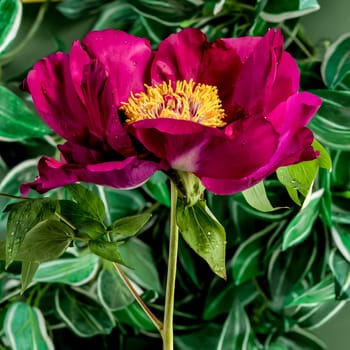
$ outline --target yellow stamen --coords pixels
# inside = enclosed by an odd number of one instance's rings
[[[159,85],[151,86],[145,85],[147,91],[131,95],[127,102],[122,102],[122,107],[120,108],[125,114],[127,118],[126,123],[133,123],[140,120],[162,118],[168,118],[193,121],[211,127],[223,127],[226,123],[224,122],[225,114],[221,101],[218,95],[217,87],[204,84],[197,84],[197,86],[192,79],[189,81],[177,81],[174,91],[171,81],[163,83]]]

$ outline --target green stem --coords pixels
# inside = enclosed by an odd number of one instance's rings
[[[14,57],[18,55],[30,41],[34,35],[35,35],[39,28],[43,20],[45,14],[48,8],[49,2],[50,1],[46,1],[46,2],[42,4],[40,8],[33,24],[26,36],[16,48],[3,55],[0,60],[0,65],[4,65],[4,64],[8,63],[14,59]]]
[[[175,289],[176,273],[177,263],[178,241],[179,237],[178,228],[176,221],[177,188],[175,184],[171,180],[171,197],[170,220],[170,229],[168,267],[167,276],[166,291],[165,300],[164,327],[162,337],[163,335],[163,350],[173,350],[173,325],[174,303]]]
[[[163,325],[143,301],[134,288],[126,275],[119,264],[115,263],[113,263],[113,265],[115,269],[123,281],[134,298],[149,318],[160,333],[162,332]]]

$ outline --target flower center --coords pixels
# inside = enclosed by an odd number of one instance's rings
[[[168,83],[164,82],[158,85],[152,86],[145,85],[147,91],[134,94],[132,93],[127,102],[122,102],[122,107],[120,108],[125,114],[127,118],[126,123],[133,123],[137,121],[146,119],[167,118],[192,121],[211,127],[223,127],[226,123],[224,122],[225,114],[221,101],[218,95],[217,87],[204,84],[197,84],[197,86],[192,79],[189,81],[177,81],[176,86],[174,91],[170,80]]]

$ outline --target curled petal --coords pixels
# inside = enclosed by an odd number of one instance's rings
[[[44,193],[51,189],[78,182],[85,182],[114,187],[114,188],[127,189],[134,188],[144,183],[159,168],[159,164],[149,161],[143,161],[139,160],[135,157],[131,157],[122,161],[109,162],[89,165],[83,164],[68,164],[59,162],[51,158],[44,157],[39,160],[38,168],[40,176],[34,182],[26,183],[21,186],[21,191],[24,195],[32,188],[40,193]]]
[[[152,52],[149,42],[145,39],[134,36],[121,31],[108,29],[108,30],[89,32],[82,42],[91,58],[96,59],[103,64],[110,78],[114,93],[115,104],[119,107],[122,101],[126,102],[130,96],[130,92],[138,92],[144,90],[144,83],[149,82],[149,68]]]
[[[221,130],[187,121],[166,119],[147,120],[136,122],[130,128],[137,138],[147,149],[158,157],[165,160],[173,169],[191,172],[200,177],[227,178],[238,179],[246,176],[260,168],[270,160],[276,150],[278,142],[278,135],[271,124],[264,119],[249,119],[238,122],[232,127],[231,134],[226,134]]]
[[[40,60],[29,73],[26,79],[25,84],[32,96],[34,104],[39,113],[46,123],[57,133],[64,138],[69,139],[73,137],[75,133],[81,129],[81,125],[85,125],[86,121],[89,117],[86,109],[81,100],[75,91],[70,72],[69,61],[69,57],[64,53],[58,52]]]

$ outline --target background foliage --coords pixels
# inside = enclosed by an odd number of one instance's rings
[[[194,254],[184,242],[180,241],[175,310],[176,348],[180,350],[195,349],[221,350],[234,349],[326,349],[325,345],[311,332],[325,323],[343,307],[350,296],[350,166],[350,34],[346,33],[334,42],[316,46],[305,36],[300,18],[320,8],[316,0],[205,1],[201,0],[64,1],[50,4],[23,4],[15,0],[1,0],[0,5],[0,192],[19,196],[19,184],[35,178],[37,159],[41,154],[55,156],[55,145],[60,141],[38,117],[28,96],[17,88],[32,64],[24,60],[28,66],[14,65],[25,47],[31,46],[34,33],[44,31],[43,18],[51,16],[65,24],[46,33],[51,39],[50,45],[41,45],[36,54],[46,55],[57,50],[69,50],[68,38],[75,38],[76,25],[87,29],[119,28],[150,39],[154,47],[169,34],[185,27],[197,27],[203,30],[211,40],[221,37],[264,34],[269,27],[280,27],[285,37],[285,47],[298,61],[302,76],[301,88],[312,91],[323,99],[323,105],[310,125],[315,134],[322,156],[320,160],[282,169],[266,180],[264,184],[242,194],[218,197],[207,193],[208,205],[227,230],[227,282],[215,277],[204,262]],[[86,349],[161,349],[160,337],[115,272],[111,261],[123,261],[128,267],[125,271],[149,307],[161,317],[163,303],[167,253],[169,193],[167,179],[158,173],[149,182],[137,190],[121,191],[95,186],[75,186],[51,192],[37,200],[22,201],[7,197],[0,197],[0,219],[1,257],[0,290],[1,349],[27,349],[30,342],[38,349],[69,349],[79,345]],[[119,254],[105,246],[98,237],[107,232],[119,248]],[[67,219],[74,227],[58,219],[57,215]],[[29,197],[40,197],[34,191]],[[95,242],[86,244],[87,237]]]

